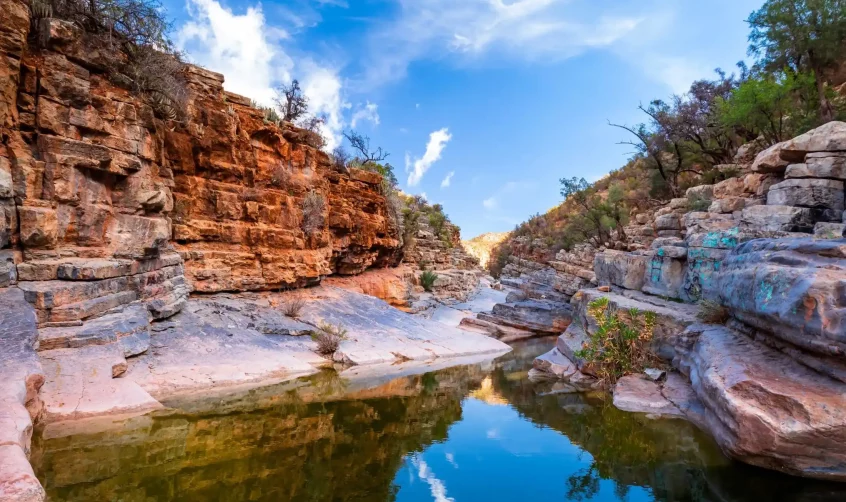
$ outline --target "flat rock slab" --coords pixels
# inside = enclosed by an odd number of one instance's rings
[[[153,325],[153,338],[149,352],[131,360],[126,378],[134,381],[152,395],[161,398],[177,392],[241,384],[274,378],[306,375],[317,371],[313,363],[326,362],[304,347],[285,346],[287,336],[267,336],[250,326],[249,317],[240,315],[236,310],[228,311],[218,303],[191,300],[181,313],[164,323]]]
[[[680,409],[662,394],[662,383],[649,380],[641,375],[627,375],[618,380],[613,391],[613,403],[615,407],[624,411],[644,413],[661,416],[683,417],[684,415]]]
[[[811,370],[783,354],[724,327],[711,327],[701,333],[689,356],[690,378],[697,395],[706,407],[705,426],[729,455],[747,463],[795,475],[813,478],[846,481],[846,385]]]
[[[558,334],[564,331],[572,320],[572,309],[569,304],[546,300],[533,300],[529,299],[512,303],[499,303],[494,306],[491,314],[480,313],[477,318],[485,321],[544,334]]]
[[[339,353],[345,361],[355,364],[372,364],[409,359],[413,360],[430,359],[438,357],[454,357],[475,354],[502,353],[509,351],[510,347],[501,342],[489,337],[413,316],[393,308],[379,299],[332,287],[322,287],[309,290],[310,295],[300,318],[315,326],[325,323],[340,326],[347,330],[346,339],[341,342]]]
[[[116,343],[105,345],[97,345],[73,349],[58,349],[41,352],[40,355],[47,379],[41,391],[45,414],[43,420],[47,422],[82,418],[101,415],[133,413],[161,408],[161,404],[131,379],[123,378],[115,378],[125,373],[127,365],[122,346]]]

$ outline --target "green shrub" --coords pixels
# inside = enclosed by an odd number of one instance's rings
[[[320,322],[318,331],[312,333],[312,338],[317,344],[317,352],[324,356],[332,355],[339,347],[341,341],[346,339],[348,331],[340,325],[334,325],[330,323]]]
[[[708,211],[712,202],[712,201],[697,194],[693,194],[687,196],[688,202],[688,209],[691,211]]]
[[[589,304],[588,313],[597,320],[598,326],[594,333],[590,334],[582,349],[575,353],[576,357],[584,359],[590,368],[590,372],[597,376],[603,383],[612,384],[624,375],[641,372],[648,367],[660,366],[661,362],[649,349],[656,321],[656,314],[652,312],[642,312],[637,309],[631,309],[627,311],[611,311],[608,297],[602,297]]]
[[[431,271],[424,271],[419,275],[420,282],[425,291],[431,292],[435,282],[438,278],[437,274]]]

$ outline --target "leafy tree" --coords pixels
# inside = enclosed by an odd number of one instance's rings
[[[786,72],[780,75],[759,75],[748,78],[735,89],[728,98],[720,100],[718,104],[720,121],[727,127],[747,131],[753,138],[762,135],[768,144],[774,144],[790,138],[804,129],[809,117],[815,115],[814,105],[810,111],[804,103],[813,103],[805,97],[815,92],[813,76],[809,74]]]
[[[294,79],[290,84],[282,84],[276,90],[277,96],[275,99],[275,103],[281,115],[282,121],[293,122],[305,117],[308,112],[308,99],[303,93],[298,80]]]
[[[846,48],[846,0],[767,0],[761,8],[751,14],[747,21],[751,26],[749,54],[759,58],[759,63],[764,69],[777,72],[787,67],[796,74],[806,70],[812,74],[816,85],[820,120],[825,123],[833,120],[834,112],[832,104],[825,92],[825,72],[843,59]]]
[[[598,193],[595,186],[589,185],[585,179],[573,177],[569,179],[564,178],[560,180],[561,186],[561,195],[577,207],[577,211],[568,222],[568,234],[581,236],[583,240],[588,240],[598,247],[611,240],[612,232],[616,233],[617,239],[625,241],[627,237],[623,228],[628,221],[628,207],[626,203],[626,192],[623,186],[617,182],[610,186],[604,198]]]

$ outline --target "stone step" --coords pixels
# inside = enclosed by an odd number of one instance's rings
[[[57,308],[42,310],[38,312],[39,324],[48,323],[64,322],[88,319],[102,314],[122,305],[126,305],[138,299],[138,294],[134,291],[122,291],[117,293],[101,296],[80,302],[68,304]]]
[[[66,348],[80,348],[95,345],[104,345],[112,343],[119,343],[124,350],[124,357],[135,356],[148,350],[150,343],[149,323],[150,315],[143,304],[137,303],[129,306],[118,312],[87,322],[84,326],[68,327],[42,328],[39,332],[39,351],[43,351]]]
[[[101,315],[111,309],[137,300],[162,299],[157,308],[162,313],[157,318],[167,317],[175,312],[181,305],[188,292],[188,287],[182,275],[182,265],[177,265],[139,274],[99,280],[81,281],[42,281],[20,282],[19,286],[28,301],[37,308],[39,324],[81,320]]]
[[[56,280],[79,281],[93,281],[140,274],[182,264],[182,257],[177,253],[167,253],[155,259],[141,260],[69,258],[50,260],[35,260],[17,264],[18,281],[45,281]]]

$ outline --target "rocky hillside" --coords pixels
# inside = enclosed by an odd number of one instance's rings
[[[486,233],[465,241],[461,241],[462,247],[472,256],[478,259],[481,267],[486,269],[493,249],[510,236],[510,232],[502,232],[500,233]]]
[[[639,213],[626,231],[649,229],[651,237],[631,250],[581,244],[545,263],[511,256],[503,270],[503,283],[521,287],[521,297],[542,298],[545,306],[567,310],[567,327],[550,353],[536,360],[536,374],[563,380],[578,390],[613,386],[615,405],[626,410],[685,417],[712,434],[727,454],[748,463],[796,475],[844,481],[843,456],[846,446],[846,377],[843,341],[846,312],[842,289],[846,276],[846,123],[835,121],[759,153],[753,162],[737,164],[739,175],[713,185],[700,185],[648,213]],[[630,369],[607,373],[614,364],[590,351],[604,334],[621,328],[647,330],[641,359],[618,361]],[[494,308],[494,313],[528,309],[528,303],[516,297]],[[505,323],[510,318],[496,315],[491,321]]]

